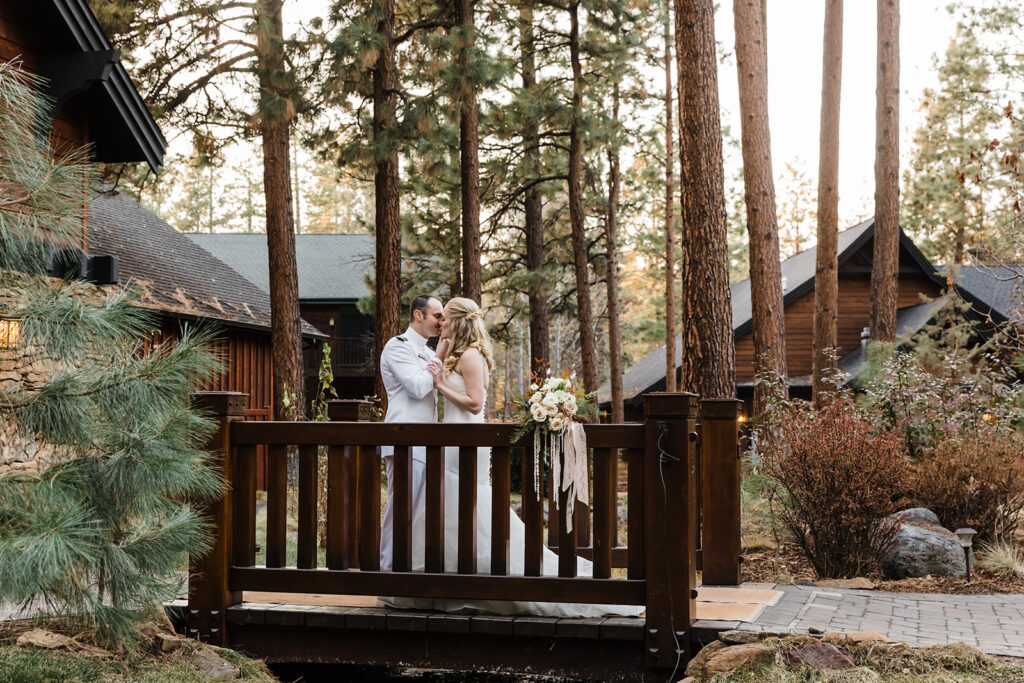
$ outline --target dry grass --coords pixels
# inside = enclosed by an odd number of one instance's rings
[[[999,540],[991,543],[986,543],[981,545],[977,554],[977,562],[979,567],[998,576],[1015,577],[1024,578],[1024,551],[1004,540]]]

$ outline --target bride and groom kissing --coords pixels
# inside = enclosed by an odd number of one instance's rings
[[[484,323],[484,311],[470,298],[453,298],[445,305],[434,295],[417,295],[410,304],[408,330],[388,341],[380,355],[380,369],[388,401],[385,423],[436,423],[438,394],[444,399],[444,423],[483,423],[489,375],[493,367],[493,347]],[[392,607],[570,617],[592,617],[610,614],[637,616],[641,609],[620,605],[495,601],[456,599],[427,599],[391,597],[380,601]],[[456,572],[458,552],[458,508],[459,446],[444,448],[444,572]],[[425,507],[425,447],[412,448],[412,571],[424,571]],[[388,491],[380,543],[380,568],[391,571],[393,555],[394,479],[393,447],[381,447],[386,466]],[[477,572],[487,574],[490,567],[491,506],[478,504],[476,512]],[[509,547],[509,575],[524,575],[525,525],[515,513],[510,510]],[[478,448],[476,501],[491,501],[489,448]],[[547,576],[558,576],[558,556],[544,547],[542,573]],[[584,558],[577,558],[578,576],[592,576],[592,564]],[[436,351],[427,344],[431,337],[438,337]]]

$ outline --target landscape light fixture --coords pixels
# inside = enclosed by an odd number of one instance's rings
[[[954,532],[958,537],[965,556],[966,580],[970,583],[970,553],[972,545],[972,539],[978,533],[972,528],[959,528]]]
[[[15,318],[0,318],[0,350],[13,350],[17,348],[20,331],[20,320]]]

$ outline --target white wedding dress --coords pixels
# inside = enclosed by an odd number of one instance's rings
[[[459,599],[432,599],[392,597],[384,600],[385,604],[399,608],[428,609],[450,612],[481,612],[499,614],[523,614],[558,617],[640,616],[644,607],[629,605],[616,605]],[[491,522],[490,448],[478,448],[476,522],[477,573],[490,574]],[[457,571],[458,545],[458,503],[459,447],[445,447],[445,494],[444,571],[452,574]],[[514,510],[510,510],[509,575],[524,575],[525,525]],[[412,571],[423,571],[425,567],[424,552],[425,524],[425,495],[418,495],[413,513],[412,536]],[[483,411],[473,415],[445,398],[443,423],[483,423]],[[544,546],[542,562],[542,575],[558,577],[558,555]],[[577,575],[583,577],[593,576],[593,564],[585,558],[577,558]],[[461,375],[452,372],[445,380],[458,391],[465,392],[465,384]]]

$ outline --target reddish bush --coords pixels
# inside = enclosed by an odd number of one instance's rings
[[[909,484],[911,493],[922,505],[933,510],[946,528],[973,527],[982,539],[993,539],[1014,526],[1024,510],[1024,436],[1013,430],[980,427],[959,433],[947,433],[931,452],[922,456],[911,469]]]
[[[893,543],[897,527],[882,520],[892,513],[906,486],[907,461],[901,439],[893,432],[876,430],[847,395],[841,393],[817,410],[802,402],[782,402],[772,408],[765,419],[771,426],[760,448],[764,469],[778,487],[782,504],[780,519],[806,553],[818,575],[822,577],[849,577],[862,575],[876,565],[876,557]]]

